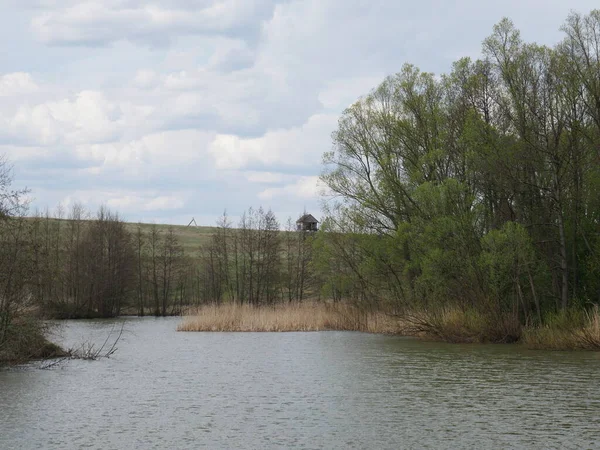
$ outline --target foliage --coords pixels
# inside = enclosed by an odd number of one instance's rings
[[[598,77],[600,66],[600,10],[584,16],[572,12],[564,24],[564,40],[552,48],[524,42],[510,20],[503,18],[483,44],[483,57],[475,62],[466,57],[456,62],[450,73],[437,77],[408,64],[344,112],[333,135],[334,149],[325,153],[322,180],[339,201],[330,205],[323,234],[317,238],[314,266],[320,269],[324,291],[333,298],[379,305],[398,311],[471,311],[486,324],[498,320],[525,325],[544,324],[549,313],[599,303],[600,205],[597,193],[600,186],[600,84]]]

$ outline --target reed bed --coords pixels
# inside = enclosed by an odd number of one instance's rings
[[[261,306],[241,305],[233,303],[204,306],[188,312],[178,327],[178,331],[249,332],[323,331],[328,330],[361,331],[375,333],[398,334],[405,334],[405,325],[402,320],[380,312],[368,312],[350,305],[309,302],[295,303],[290,303],[271,306]]]
[[[400,317],[382,312],[369,311],[342,303],[303,302],[280,304],[272,306],[255,306],[232,303],[209,305],[189,310],[178,327],[178,331],[245,332],[262,332],[323,331],[330,330],[353,331],[410,336],[456,343],[519,343],[528,348],[559,350],[600,350],[600,313],[597,307],[574,318],[563,313],[553,318],[547,317],[545,326],[524,327],[513,317],[448,307],[427,311],[422,310],[406,312]]]
[[[464,309],[453,306],[445,306],[426,310],[415,310],[406,312],[405,319],[409,326],[410,334],[428,339],[454,343],[515,343],[521,338],[522,327],[515,317],[499,314],[494,314],[488,311],[484,312],[472,309]]]
[[[547,325],[540,327],[528,329],[523,333],[522,343],[529,348],[536,349],[567,350],[600,350],[600,312],[596,305],[592,310],[583,312],[581,316],[566,314],[559,316],[553,320],[549,320]]]

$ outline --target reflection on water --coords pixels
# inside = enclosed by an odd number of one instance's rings
[[[176,333],[177,318],[161,319],[126,319],[125,333],[113,358],[97,361],[70,361],[50,370],[39,370],[39,364],[0,372],[0,448],[96,449],[163,448],[253,449],[274,448],[339,449],[458,448],[600,448],[600,354],[526,351],[515,346],[486,346],[427,343],[404,338],[341,332],[299,333]],[[109,322],[78,321],[63,324],[60,339],[67,347],[90,341],[102,344],[113,325]]]

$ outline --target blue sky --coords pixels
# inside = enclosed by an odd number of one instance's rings
[[[331,149],[331,134],[343,109],[407,62],[434,73],[448,72],[453,61],[463,56],[479,57],[482,40],[491,33],[492,26],[505,16],[512,18],[526,40],[552,45],[562,38],[559,29],[571,9],[585,14],[598,5],[595,1],[507,0],[501,2],[424,0],[420,1],[362,0],[174,0],[168,1],[114,0],[92,1],[58,0],[0,0],[0,154],[5,154],[15,166],[15,186],[29,186],[35,209],[82,202],[92,210],[102,203],[118,210],[126,220],[184,224],[194,217],[199,224],[211,225],[225,208],[234,219],[250,206],[272,208],[282,222],[307,210],[320,217],[319,177],[322,153]]]

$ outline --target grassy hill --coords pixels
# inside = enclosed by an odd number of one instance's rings
[[[167,232],[168,228],[172,227],[175,233],[184,249],[186,255],[192,256],[195,255],[200,247],[208,243],[218,229],[217,227],[207,226],[192,226],[180,225],[158,224],[130,222],[125,222],[126,229],[134,236],[137,231],[138,226],[141,226],[143,233],[147,236],[150,232],[152,227],[156,226],[163,234]],[[66,232],[70,219],[63,219],[51,218],[47,219],[42,217],[38,219],[44,221],[49,220],[53,227],[60,223],[61,234]],[[289,232],[285,231],[280,231],[284,237]],[[27,220],[34,220],[32,217]]]
[[[198,250],[200,246],[208,243],[211,238],[217,229],[216,227],[200,226],[170,225],[164,224],[155,224],[164,234],[168,229],[170,227],[172,227],[184,249],[186,255],[192,255]],[[146,236],[150,231],[153,224],[145,223],[128,223],[125,224],[127,228],[133,235],[136,231],[139,224]]]
[[[215,227],[201,226],[170,225],[166,224],[155,224],[162,233],[166,233],[169,227],[172,227],[175,232],[187,255],[192,255],[203,245],[209,242],[209,241],[218,228]],[[125,222],[126,229],[134,235],[140,225],[145,235],[149,233],[154,224],[148,223],[143,223]],[[54,226],[59,223],[62,231],[66,230],[70,221],[69,219],[63,219],[49,218],[50,223]],[[27,220],[34,220],[32,217]],[[39,220],[46,220],[44,217]]]

